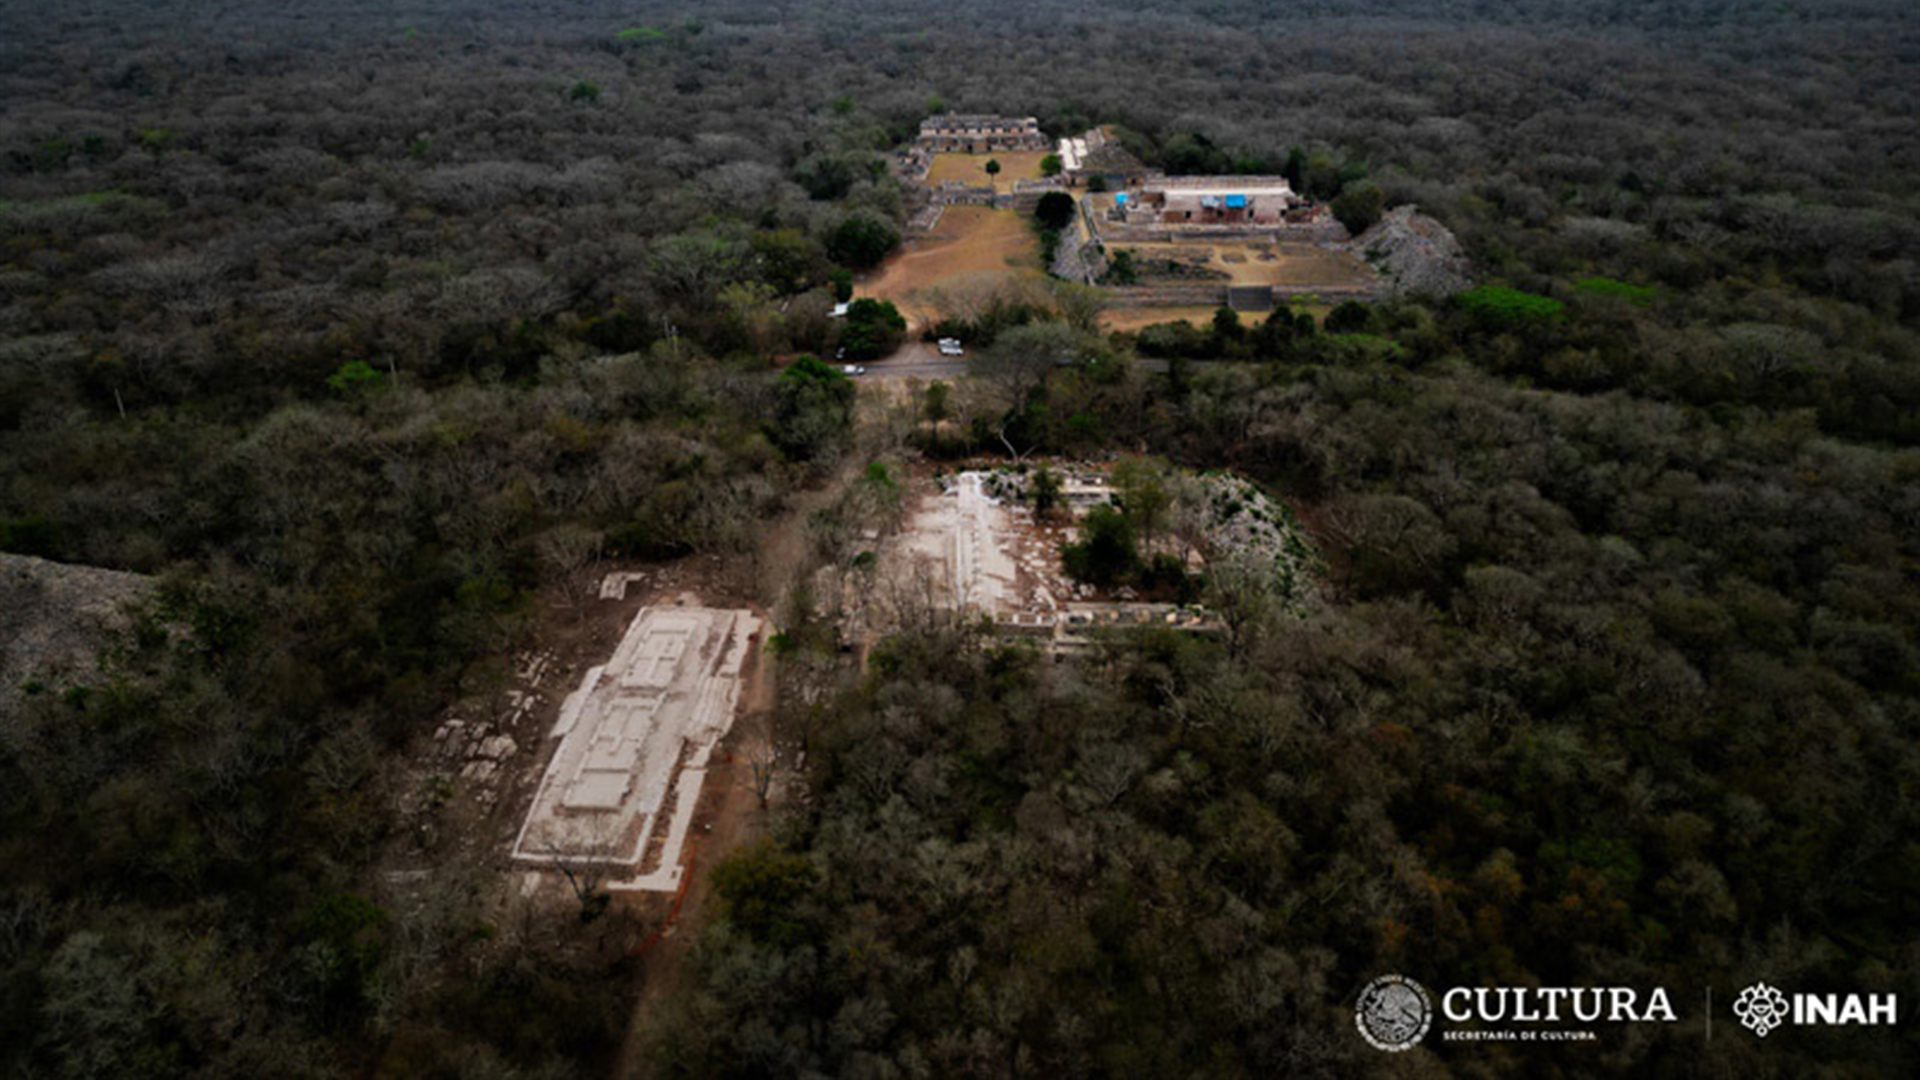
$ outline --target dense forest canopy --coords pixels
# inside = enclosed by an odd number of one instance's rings
[[[1913,1075],[1920,982],[1920,577],[1920,13],[1904,2],[1032,2],[188,4],[0,4],[0,551],[157,576],[157,593],[85,685],[0,697],[0,1075],[581,1077],[591,1075],[790,1076]],[[806,792],[714,876],[724,909],[619,1054],[642,975],[596,922],[535,927],[499,917],[497,872],[400,823],[423,798],[404,762],[452,701],[491,692],[551,596],[594,558],[756,560],[771,520],[803,515],[824,559],[849,526],[806,500],[874,459],[912,457],[905,440],[858,429],[850,383],[817,359],[847,340],[828,310],[901,234],[908,198],[884,161],[930,111],[1033,114],[1053,136],[1110,123],[1148,162],[1181,172],[1286,171],[1318,199],[1366,182],[1448,225],[1483,283],[1462,296],[1097,339],[1098,365],[1047,372],[1006,401],[957,397],[954,452],[1096,454],[1117,447],[1250,476],[1298,507],[1328,561],[1326,602],[1304,618],[1217,579],[1208,600],[1237,614],[1228,642],[1143,633],[1060,665],[947,620],[887,640],[858,668],[780,582],[758,598],[787,618],[779,718],[809,750]],[[1440,1045],[1387,1057],[1355,1038],[1353,995],[1389,970],[1450,984],[1666,985],[1686,1008],[1761,978],[1805,989],[1899,993],[1900,1026],[1702,1041],[1695,1021],[1547,1052]],[[441,855],[421,892],[379,871],[396,849]],[[891,345],[896,312],[864,328]]]

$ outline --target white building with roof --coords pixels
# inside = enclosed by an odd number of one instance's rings
[[[1115,200],[1127,223],[1178,225],[1281,224],[1286,220],[1286,213],[1302,201],[1285,178],[1274,176],[1227,176],[1219,177],[1166,177],[1150,179]]]

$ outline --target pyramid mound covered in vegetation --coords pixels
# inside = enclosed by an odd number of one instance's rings
[[[140,575],[92,567],[68,565],[28,556],[0,553],[0,610],[7,612],[7,633],[0,637],[0,703],[12,698],[33,682],[66,681],[93,670],[95,653],[112,635],[128,626],[124,608],[145,598],[152,590],[153,580]]]
[[[1471,285],[1468,261],[1456,237],[1439,221],[1417,212],[1417,207],[1409,205],[1395,208],[1353,242],[1353,247],[1387,277],[1389,293],[1440,296],[1455,294]]]
[[[1209,559],[1216,563],[1232,556],[1262,562],[1271,561],[1279,593],[1288,607],[1298,613],[1311,604],[1321,561],[1301,524],[1286,505],[1273,499],[1257,485],[1241,477],[1225,472],[1208,472],[1195,478],[1208,508],[1203,528]]]

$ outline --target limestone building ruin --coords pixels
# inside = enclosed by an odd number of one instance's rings
[[[917,142],[919,146],[931,152],[978,153],[1028,151],[1045,151],[1052,145],[1040,129],[1035,117],[1015,118],[973,114],[941,114],[923,120]]]
[[[552,735],[558,742],[512,852],[517,861],[548,865],[600,865],[625,873],[654,872],[614,887],[669,890],[679,882],[681,853],[711,752],[733,724],[749,651],[764,627],[751,611],[668,606],[641,608],[608,663],[590,669],[563,705]]]
[[[1059,141],[1056,152],[1061,160],[1062,176],[1070,186],[1081,186],[1097,179],[1109,189],[1116,190],[1144,183],[1148,178],[1160,175],[1157,170],[1150,170],[1102,126]]]

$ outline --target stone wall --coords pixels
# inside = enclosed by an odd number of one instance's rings
[[[1223,284],[1203,283],[1185,283],[1111,287],[1107,290],[1110,306],[1123,309],[1157,307],[1217,307],[1225,303],[1228,288]]]
[[[993,207],[999,205],[999,197],[992,187],[973,187],[952,180],[930,190],[932,201],[938,206],[973,205]]]
[[[1162,307],[1219,307],[1229,302],[1229,286],[1224,283],[1170,283],[1148,285],[1108,287],[1107,292],[1111,307],[1124,309]],[[1305,300],[1336,303],[1345,300],[1370,300],[1379,296],[1379,288],[1358,286],[1330,287],[1301,287],[1273,286],[1272,299],[1277,303]]]
[[[1108,263],[1104,248],[1092,235],[1088,212],[1083,203],[1069,228],[1063,231],[1056,248],[1053,264],[1050,269],[1054,277],[1092,285],[1106,272]]]
[[[1336,219],[1329,217],[1315,222],[1257,226],[1247,225],[1156,225],[1125,223],[1103,220],[1098,223],[1101,240],[1116,243],[1139,243],[1193,241],[1262,240],[1304,243],[1345,243],[1350,235]]]

